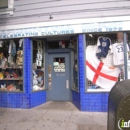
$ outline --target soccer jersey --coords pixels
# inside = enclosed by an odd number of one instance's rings
[[[124,63],[124,49],[123,42],[121,43],[115,43],[112,45],[111,46],[111,53],[113,53],[113,61],[114,65],[123,65]],[[127,43],[127,53],[129,50],[128,44]],[[128,56],[128,55],[127,54],[127,56]]]
[[[110,44],[111,44],[111,42],[110,38],[101,36],[100,38],[99,36],[97,43],[97,47],[98,47],[96,55],[98,59],[105,58],[107,56]]]
[[[105,65],[111,67],[109,66],[113,66],[113,54],[112,56],[110,49],[108,52],[108,56],[107,54],[106,58],[102,58],[101,60]]]

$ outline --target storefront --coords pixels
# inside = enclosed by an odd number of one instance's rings
[[[127,69],[127,62],[130,63],[127,59],[127,53],[129,46],[127,49],[126,32],[123,31],[129,31],[129,25],[130,17],[118,17],[112,20],[111,18],[104,19],[76,20],[71,20],[59,22],[46,23],[42,27],[43,23],[35,25],[28,25],[11,26],[6,30],[0,31],[0,47],[1,51],[0,82],[1,86],[0,91],[0,107],[15,108],[31,108],[47,102],[48,101],[71,101],[75,105],[82,111],[107,111],[108,99],[109,92],[112,88],[116,82],[123,80],[128,78]],[[112,53],[112,48],[115,43],[122,42],[125,43],[118,47],[117,51],[123,56],[123,60],[121,65],[113,61],[114,49]],[[121,34],[121,36],[118,40],[117,38],[117,34]],[[119,41],[120,38],[123,40]],[[129,39],[129,32],[128,37]]]

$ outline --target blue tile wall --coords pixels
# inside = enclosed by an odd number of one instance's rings
[[[46,91],[38,91],[40,92],[35,92],[30,95],[31,96],[30,99],[30,108],[35,107],[44,103],[46,103]]]
[[[0,92],[0,107],[11,108],[23,108],[28,109],[42,104],[46,102],[46,91],[32,92],[32,47],[31,40],[28,38],[24,38],[24,68],[23,72],[24,76],[23,74],[24,80],[24,92]]]
[[[85,34],[80,34],[78,37],[78,48],[79,54],[78,52],[79,70],[79,79],[80,95],[80,110],[83,111],[100,112],[107,112],[108,106],[108,97],[109,93],[85,93],[86,76],[85,63],[85,52],[84,48],[85,40]]]
[[[12,92],[8,93],[4,92],[6,93],[0,93],[0,107],[11,108],[29,108],[29,102],[27,98],[27,95],[23,93],[16,93]]]
[[[72,90],[72,102],[79,110],[80,108],[80,93]]]
[[[31,40],[28,38],[24,38],[24,70],[23,75],[24,73],[24,80],[25,78],[24,83],[24,90],[26,94],[27,94],[31,93],[32,89],[31,90],[32,86],[31,88],[32,80],[32,47]]]

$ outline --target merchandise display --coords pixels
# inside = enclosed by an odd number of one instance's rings
[[[17,39],[13,40],[6,40],[0,41],[0,91],[23,91],[23,39]],[[19,58],[20,56],[20,60],[18,60]],[[20,50],[21,52],[19,52]],[[20,53],[22,52],[22,54]],[[20,45],[22,46],[19,46]]]
[[[86,48],[86,71],[87,87],[88,89],[103,90],[108,90],[110,91],[112,87],[116,84],[116,82],[124,80],[124,71],[123,67],[124,63],[124,52],[123,37],[122,33],[117,33],[115,34],[108,34],[108,37],[106,33],[105,36],[95,34],[95,38],[93,34],[93,39],[90,40],[92,41],[87,41]],[[127,43],[127,52],[129,52],[129,47]],[[97,38],[97,43],[96,41]],[[89,37],[89,35],[87,36]],[[89,39],[91,38],[87,38]]]
[[[97,50],[96,55],[98,59],[100,59],[104,57],[105,59],[108,53],[109,47],[111,43],[111,42],[110,38],[101,36],[98,38],[97,45]]]
[[[44,43],[41,41],[35,41],[34,39],[33,44],[33,71],[32,69],[33,77],[32,81],[33,83],[33,91],[38,91],[43,90],[45,89],[44,82]]]
[[[76,39],[72,39],[71,38],[69,47],[73,49],[73,56],[74,54],[73,61],[74,61],[73,64],[73,89],[77,90],[78,91],[79,90],[78,85],[78,63],[77,59],[78,61],[77,52],[77,40]]]
[[[114,43],[111,47],[111,53],[113,53],[113,62],[115,66],[120,65],[124,65],[124,49],[123,42],[119,43]],[[129,48],[127,43],[127,52],[129,52]]]

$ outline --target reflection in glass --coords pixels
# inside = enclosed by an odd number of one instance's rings
[[[33,41],[33,91],[37,91],[45,89],[44,80],[44,43],[41,41]]]

